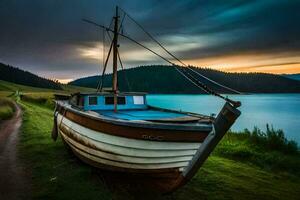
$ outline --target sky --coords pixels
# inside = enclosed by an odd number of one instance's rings
[[[77,78],[99,74],[103,66],[103,49],[106,53],[109,43],[107,34],[103,45],[103,30],[80,20],[83,18],[89,19],[105,26],[109,26],[117,4],[140,24],[169,50],[187,64],[230,72],[262,72],[279,74],[284,73],[300,73],[300,0],[216,0],[212,1],[204,0],[122,0],[118,1],[113,0],[0,0],[0,62],[12,65],[47,78],[55,79],[66,82]],[[125,68],[154,64],[168,64],[158,57],[125,39],[121,37],[119,50]],[[123,24],[123,33],[129,36],[166,57],[168,56],[154,43],[131,21],[129,17],[125,17]],[[124,13],[120,11],[121,19]],[[110,64],[108,72],[112,71]]]

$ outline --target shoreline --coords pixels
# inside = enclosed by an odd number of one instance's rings
[[[300,183],[299,165],[292,162],[296,159],[300,164],[300,156],[292,154],[282,154],[280,149],[275,151],[264,148],[265,143],[252,143],[248,138],[247,133],[242,134],[228,133],[190,183],[170,195],[164,196],[155,196],[156,199],[198,199],[200,195],[206,199],[226,199],[230,198],[247,199],[251,198],[260,199],[297,199],[300,194],[298,190]],[[82,194],[86,194],[84,198],[93,198],[101,196],[104,199],[113,199],[135,198],[138,193],[131,193],[127,191],[113,190],[102,181],[101,177],[95,176],[95,169],[80,162],[71,154],[66,150],[60,138],[55,144],[52,140],[50,136],[53,120],[52,109],[39,104],[21,101],[24,111],[25,120],[22,132],[20,151],[23,155],[21,156],[30,158],[28,161],[32,166],[33,185],[35,189],[33,192],[33,198],[41,198],[46,196],[51,199],[60,197],[71,198],[83,198]],[[42,121],[38,124],[32,122],[37,118]],[[59,188],[63,185],[64,189],[57,192],[54,188]],[[38,190],[41,187],[46,188],[42,191]],[[48,160],[42,160],[46,156]],[[210,188],[214,188],[213,192]]]

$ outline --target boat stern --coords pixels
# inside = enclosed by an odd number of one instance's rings
[[[183,185],[188,181],[196,174],[198,170],[203,164],[210,154],[226,133],[234,123],[241,113],[238,109],[231,104],[227,102],[226,102],[218,115],[215,119],[213,123],[213,129],[210,133],[206,138],[198,150],[190,163],[184,170],[181,175],[181,176],[172,188],[172,191]]]

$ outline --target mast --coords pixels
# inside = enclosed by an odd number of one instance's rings
[[[117,97],[118,87],[117,83],[118,79],[117,74],[117,63],[118,55],[117,57],[118,47],[118,22],[119,18],[118,11],[118,6],[116,6],[116,16],[114,18],[114,30],[113,47],[113,79],[112,84],[113,84],[114,102],[114,110],[116,113],[117,109]]]

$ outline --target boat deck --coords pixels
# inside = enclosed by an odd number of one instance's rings
[[[115,112],[111,110],[99,110],[94,112],[96,112],[107,117],[126,120],[140,120],[151,121],[172,122],[187,122],[198,121],[200,118],[181,113],[172,112],[164,111],[149,109],[146,109],[142,110],[120,110],[116,112]]]

